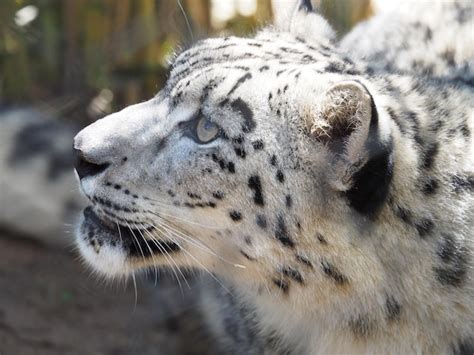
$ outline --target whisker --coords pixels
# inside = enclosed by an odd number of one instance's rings
[[[142,256],[143,261],[146,262],[146,259],[144,255],[143,250],[141,247],[140,243],[139,243],[137,238],[136,237],[134,232],[133,231],[133,230],[128,223],[129,222],[125,222],[127,225],[132,235],[134,240],[135,240],[137,244],[139,249]]]
[[[215,275],[209,270],[196,258],[188,251],[183,247],[182,246],[182,250],[188,255],[205,271],[210,275],[212,279],[213,279],[227,292],[232,295],[232,293],[228,288],[223,285],[221,281],[217,279]],[[162,226],[165,230],[172,234],[174,234],[173,231],[170,230],[165,227]],[[175,242],[171,237],[172,236],[169,236],[172,241]]]
[[[147,242],[145,237],[144,237],[142,232],[139,230],[138,230],[148,249],[153,260],[153,265],[155,273],[154,272],[155,278],[155,287],[157,283],[157,263],[155,260],[154,255],[151,248],[150,247]]]
[[[132,276],[133,283],[134,287],[134,309],[133,311],[135,312],[137,306],[138,298],[138,294],[136,280],[135,275],[132,271],[131,277]]]
[[[203,243],[202,241],[198,241],[197,238],[194,238],[190,235],[184,233],[176,228],[176,226],[172,223],[165,219],[163,219],[162,224],[167,226],[173,230],[177,233],[180,234],[182,239],[186,240],[201,250],[210,254],[216,257],[222,261],[235,267],[244,269],[247,268],[243,265],[234,263],[226,259],[219,255],[208,246]]]
[[[184,222],[190,225],[193,225],[209,229],[217,230],[221,228],[222,227],[207,225],[189,220],[169,213],[163,212],[156,213],[156,212],[149,210],[146,211],[146,212],[159,217],[165,216],[171,218]],[[165,207],[170,207],[169,205]]]
[[[159,240],[146,229],[143,230],[151,237],[150,241],[154,243],[162,252],[165,259],[170,261],[170,267],[176,278],[182,293],[183,295],[183,292],[181,284],[178,275],[175,270],[175,268],[176,268],[182,277],[184,281],[189,289],[191,288],[186,278],[177,264],[172,257],[166,250],[164,247],[159,244]],[[145,243],[147,243],[147,240],[145,240]],[[179,244],[177,245],[181,248]]]
[[[194,43],[194,36],[191,25],[184,9],[182,5],[180,0],[177,0],[178,5],[180,9],[183,14],[188,30],[192,40]]]

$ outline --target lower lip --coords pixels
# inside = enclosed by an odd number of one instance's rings
[[[107,237],[114,240],[119,241],[123,244],[129,246],[129,249],[132,254],[137,254],[137,256],[148,256],[148,254],[160,254],[176,252],[180,250],[180,248],[175,242],[158,240],[150,241],[145,240],[142,236],[143,230],[131,229],[117,224],[116,228],[112,228],[99,218],[91,206],[85,208],[83,212],[86,223],[90,223],[102,229],[107,233]]]

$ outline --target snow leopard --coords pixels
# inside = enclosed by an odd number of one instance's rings
[[[463,1],[412,4],[409,11],[398,10],[358,26],[341,41],[311,1],[300,1],[284,24],[263,29],[250,38],[222,37],[205,39],[176,55],[171,64],[166,84],[151,100],[127,107],[84,128],[74,139],[75,167],[83,193],[90,201],[77,228],[77,243],[83,259],[95,270],[111,278],[132,275],[142,269],[169,266],[177,273],[190,267],[209,274],[216,282],[203,289],[202,306],[210,326],[230,354],[470,354],[474,353],[473,224],[474,182],[473,115],[474,89],[472,79],[474,6]]]

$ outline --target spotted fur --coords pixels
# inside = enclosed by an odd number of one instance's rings
[[[151,266],[169,265],[204,269],[215,274],[230,293],[209,286],[206,308],[210,323],[227,347],[236,353],[290,353],[294,354],[381,353],[456,354],[472,348],[474,324],[472,217],[474,198],[473,103],[474,91],[468,70],[474,49],[471,40],[457,35],[452,29],[473,25],[472,5],[460,1],[443,5],[444,11],[423,7],[424,13],[443,18],[436,29],[424,14],[402,39],[392,25],[381,31],[387,61],[380,55],[378,37],[368,39],[373,46],[358,46],[356,39],[366,39],[374,26],[403,20],[404,12],[392,14],[390,20],[373,19],[339,44],[327,22],[312,9],[310,1],[303,1],[284,27],[264,29],[252,38],[227,37],[203,40],[174,58],[165,87],[150,101],[129,107],[97,122],[80,132],[75,139],[76,166],[84,193],[91,201],[77,235],[82,256],[96,269],[112,276]],[[202,143],[195,130],[202,119],[218,128],[210,141]],[[445,55],[422,55],[415,50],[421,42],[444,48]],[[422,66],[433,70],[410,70],[401,58],[411,55]],[[399,44],[391,55],[391,43]]]

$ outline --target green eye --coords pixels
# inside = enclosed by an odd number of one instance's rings
[[[198,119],[198,121],[195,129],[196,131],[196,136],[200,143],[207,143],[211,141],[217,137],[220,131],[218,126],[207,118],[208,117],[202,116]]]

